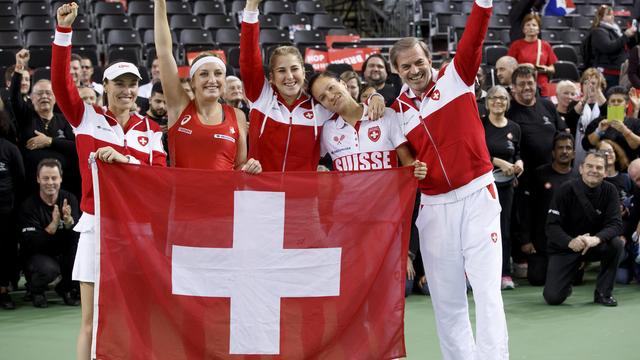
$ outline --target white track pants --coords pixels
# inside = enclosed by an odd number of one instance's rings
[[[500,230],[500,207],[494,183],[460,198],[456,198],[456,192],[445,194],[447,202],[434,204],[428,196],[422,195],[421,208],[416,224],[419,230],[422,256],[435,314],[441,349],[444,359],[477,360],[487,360],[508,359],[508,339],[506,322],[501,294],[501,266],[502,262]],[[476,340],[474,340],[469,317],[465,278],[465,272],[472,286],[476,312]]]

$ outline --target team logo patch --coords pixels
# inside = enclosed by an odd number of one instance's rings
[[[139,136],[137,139],[139,144],[143,146],[145,146],[147,145],[149,141],[147,137],[145,136]]]
[[[192,134],[192,130],[182,127],[179,127],[178,130],[178,132],[180,132],[184,133],[188,135],[191,135]]]
[[[336,136],[333,137],[333,140],[338,144],[342,144],[342,142],[341,141],[345,139],[345,135],[341,135],[340,137]]]
[[[545,189],[547,189],[547,190],[552,188],[552,184],[550,182],[546,182],[544,185]]]
[[[439,100],[441,95],[439,91],[440,90],[435,90],[431,95],[431,97],[430,98],[435,101]]]
[[[223,134],[215,134],[212,136],[216,139],[220,139],[232,142],[233,143],[237,142],[236,141],[234,138]]]
[[[230,132],[231,134],[235,134],[236,132],[234,128],[232,127],[230,127]]]
[[[513,139],[513,135],[510,131],[506,136],[508,140],[512,140]]]
[[[314,118],[314,116],[313,111],[308,111],[303,114],[304,117],[310,120]]]
[[[491,234],[491,238],[492,242],[497,243],[498,239],[498,234],[496,232],[492,232]]]
[[[368,136],[371,141],[376,142],[380,139],[381,132],[379,126],[374,126],[376,127],[369,128],[368,131]]]
[[[192,115],[186,115],[181,119],[180,124],[183,125],[184,125],[190,121],[192,117],[190,116]]]

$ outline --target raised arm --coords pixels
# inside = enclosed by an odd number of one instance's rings
[[[24,122],[30,120],[28,113],[28,104],[24,99],[20,91],[21,84],[23,76],[21,72],[26,71],[30,56],[29,51],[25,49],[21,49],[16,55],[16,62],[14,72],[12,76],[10,88],[10,103],[19,127],[21,127]]]
[[[240,48],[240,73],[244,83],[246,96],[251,102],[255,102],[260,96],[265,80],[264,69],[262,65],[262,56],[259,41],[260,28],[258,21],[258,6],[261,0],[248,0],[243,13],[243,22],[241,27]]]
[[[77,127],[80,125],[85,111],[85,105],[80,96],[70,73],[71,44],[72,32],[72,25],[77,15],[78,7],[76,3],[67,3],[58,8],[57,13],[57,20],[58,24],[56,29],[54,41],[52,47],[51,78],[52,88],[56,98],[56,102],[67,120],[72,126]]]
[[[154,15],[154,36],[156,51],[160,69],[160,77],[164,92],[168,111],[168,128],[171,128],[188,104],[190,100],[188,96],[182,88],[178,74],[178,68],[172,52],[172,44],[171,33],[167,17],[166,6],[166,0],[155,0]]]
[[[471,86],[474,84],[476,76],[482,60],[482,45],[487,32],[492,9],[492,0],[475,0],[471,13],[467,21],[466,26],[467,31],[465,31],[458,45],[457,51],[453,61],[456,70],[466,85]]]

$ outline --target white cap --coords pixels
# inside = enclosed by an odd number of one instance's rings
[[[138,79],[142,79],[139,72],[138,68],[134,64],[127,62],[118,62],[108,67],[103,73],[103,79],[112,80],[124,74],[129,73],[135,75]]]

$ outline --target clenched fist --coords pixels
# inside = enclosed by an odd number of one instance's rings
[[[74,21],[77,16],[78,10],[78,5],[75,3],[68,3],[61,6],[57,9],[57,21],[59,26],[64,27],[71,27]]]

